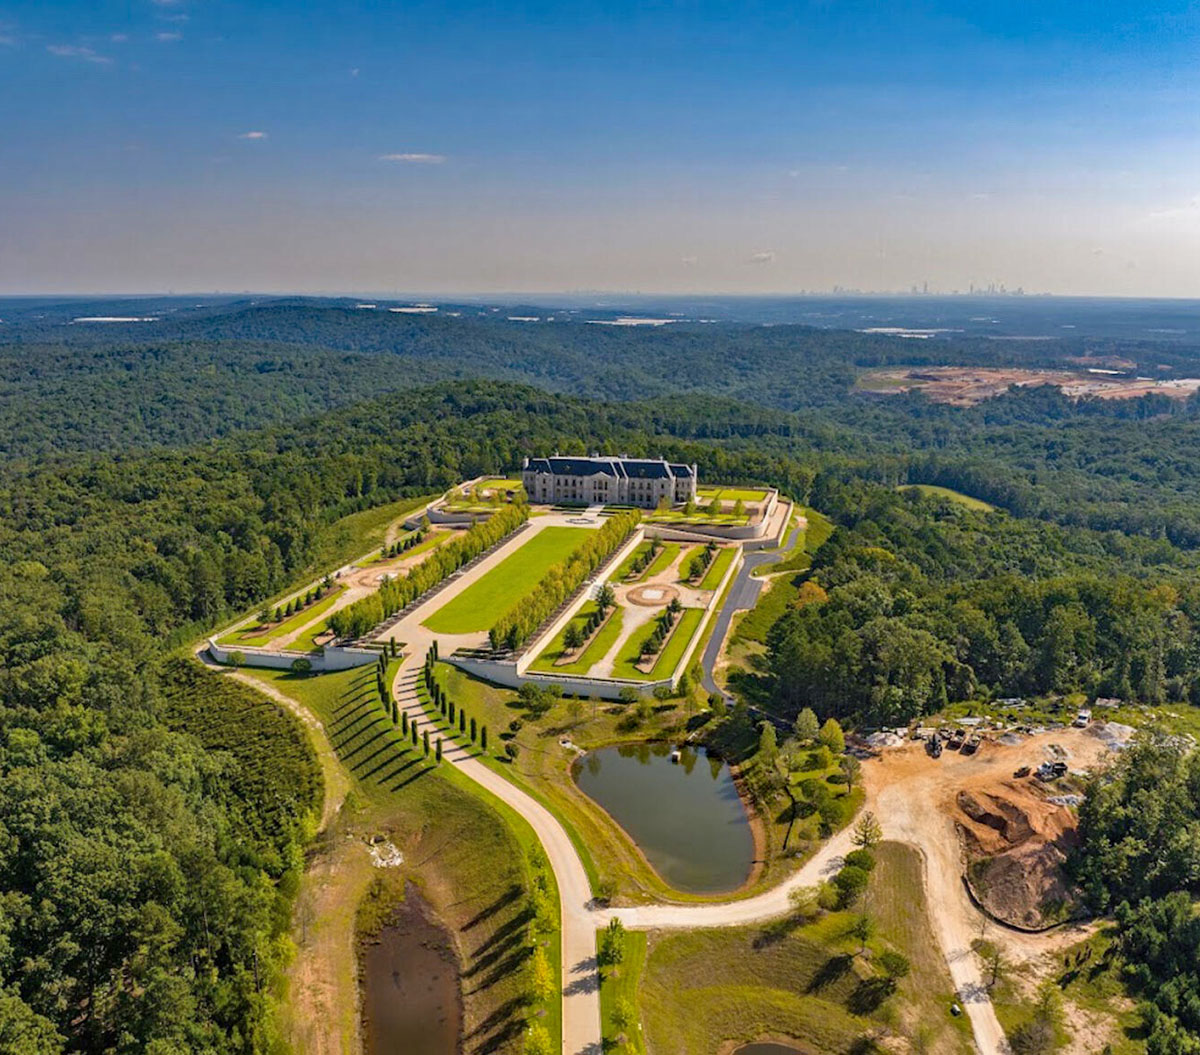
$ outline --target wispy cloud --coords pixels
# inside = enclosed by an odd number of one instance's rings
[[[243,133],[238,136],[239,139],[248,140],[262,140],[267,138],[268,136],[267,132],[256,130],[254,131],[248,131]]]
[[[156,39],[160,42],[175,42],[182,39],[182,34],[175,31],[161,31],[156,34]]]
[[[110,41],[116,43],[124,43],[128,41],[128,34],[124,33],[112,33],[109,38]]]
[[[431,153],[410,152],[406,153],[394,153],[381,155],[379,160],[389,162],[415,164],[443,164],[447,159],[445,155]]]
[[[748,263],[758,265],[764,265],[773,263],[776,258],[776,253],[772,250],[754,252],[749,258]]]
[[[91,63],[107,65],[112,63],[112,58],[98,53],[92,47],[81,45],[47,45],[48,52],[59,57],[77,59]]]

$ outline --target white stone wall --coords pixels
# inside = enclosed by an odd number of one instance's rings
[[[220,645],[211,637],[208,641],[208,652],[217,663],[229,665],[232,652],[241,653],[243,666],[271,669],[290,670],[295,660],[306,659],[310,661],[314,672],[326,672],[339,671],[378,662],[378,653],[371,650],[333,646],[326,646],[322,653],[308,653],[290,650],[272,650],[252,647],[230,648]]]

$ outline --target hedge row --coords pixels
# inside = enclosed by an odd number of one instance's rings
[[[432,551],[427,559],[412,569],[405,576],[386,581],[377,592],[338,611],[329,617],[328,626],[340,639],[360,638],[385,619],[404,608],[466,564],[516,530],[528,517],[528,507],[523,503],[504,506],[486,520],[475,524],[461,536]]]
[[[617,550],[637,527],[641,518],[640,511],[634,509],[620,512],[609,519],[563,562],[549,569],[534,591],[511,608],[488,632],[492,648],[519,648],[587,578],[590,574]]]

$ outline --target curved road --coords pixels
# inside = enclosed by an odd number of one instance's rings
[[[615,916],[631,929],[666,928],[703,928],[743,925],[778,917],[790,911],[789,893],[795,888],[811,885],[835,871],[851,844],[849,828],[837,834],[785,882],[754,897],[723,903],[682,905],[664,904],[602,910],[594,904],[586,871],[566,831],[547,809],[476,758],[474,751],[449,741],[443,759],[515,810],[530,824],[545,851],[559,887],[561,918],[563,1055],[602,1055],[603,1045],[595,932]],[[435,638],[420,622],[505,554],[503,546],[469,575],[452,583],[445,592],[408,614],[394,630],[407,642],[407,652],[393,683],[394,696],[420,731],[429,726],[432,735],[437,732],[416,695],[424,657]],[[977,961],[963,946],[959,935],[938,934],[955,983],[962,993],[981,1055],[1006,1055],[1008,1049],[980,979]],[[718,618],[702,660],[706,690],[719,691],[711,674],[735,612],[753,607],[764,584],[750,574],[758,567],[780,561],[796,542],[797,526],[779,550],[747,555]],[[443,652],[463,642],[441,634],[438,648]],[[884,814],[885,836],[893,836]],[[897,830],[894,835],[902,840],[907,833]]]
[[[742,565],[730,588],[726,601],[716,618],[711,636],[702,656],[703,686],[708,693],[720,693],[730,704],[735,698],[716,684],[714,676],[715,665],[722,649],[734,614],[755,607],[765,581],[751,577],[753,571],[760,567],[782,561],[785,555],[794,547],[798,533],[804,529],[803,525],[796,525],[788,536],[784,545],[773,551],[760,551],[746,555]]]

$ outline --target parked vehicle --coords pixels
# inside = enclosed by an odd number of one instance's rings
[[[1031,767],[1027,765],[1019,768],[1013,774],[1014,778],[1024,778],[1029,776],[1031,772]]]
[[[970,735],[963,743],[961,749],[962,753],[969,755],[975,753],[980,745],[982,738],[978,735]]]

